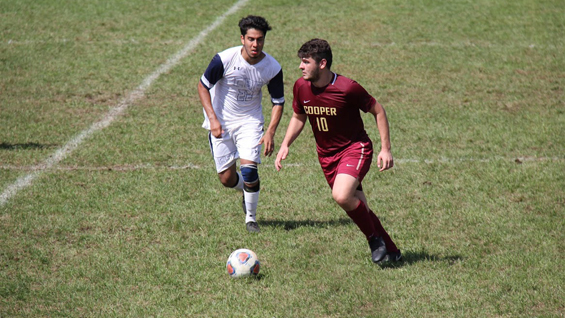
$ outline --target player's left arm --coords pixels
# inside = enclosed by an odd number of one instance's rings
[[[381,141],[381,150],[377,158],[377,164],[379,168],[379,171],[383,171],[392,168],[394,164],[391,149],[390,135],[389,128],[389,124],[385,109],[381,104],[376,101],[375,102],[369,111],[375,118]]]
[[[274,137],[279,124],[282,117],[284,106],[284,94],[283,73],[282,68],[277,75],[272,79],[267,86],[270,94],[273,105],[271,112],[271,117],[270,122],[264,134],[259,143],[260,144],[264,144],[264,156],[271,156],[274,150]]]
[[[271,119],[269,125],[260,141],[260,144],[264,144],[264,155],[269,156],[273,153],[274,149],[274,137],[279,124],[282,117],[284,106],[283,104],[274,104],[272,108],[271,115]]]

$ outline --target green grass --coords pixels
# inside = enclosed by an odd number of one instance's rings
[[[89,136],[68,157],[49,170],[37,170],[56,151],[123,101],[152,73],[231,6],[234,1],[29,1],[0,1],[0,194],[24,176],[38,171],[38,177],[0,206],[0,317],[534,317],[563,317],[565,313],[564,269],[565,231],[565,56],[565,4],[561,1],[360,1],[251,1],[216,28],[180,63],[154,81],[147,91],[108,127]],[[280,144],[291,114],[292,85],[299,76],[296,51],[303,42],[314,37],[326,38],[333,46],[335,71],[357,80],[385,106],[390,121],[395,168],[382,174],[373,168],[363,183],[370,204],[403,252],[406,260],[399,266],[382,268],[370,263],[368,245],[348,216],[333,202],[317,161],[309,126],[295,143],[281,173],[275,171],[272,158],[265,158],[260,168],[262,187],[258,219],[263,231],[258,235],[246,234],[238,193],[223,188],[217,180],[207,144],[195,85],[214,53],[239,43],[238,19],[250,13],[264,15],[273,26],[264,49],[279,60],[285,72],[287,107],[276,138]],[[258,279],[232,280],[223,268],[230,252],[244,246],[258,253],[262,266]],[[374,123],[366,116],[369,134],[378,141]]]

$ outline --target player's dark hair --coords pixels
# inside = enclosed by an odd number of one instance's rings
[[[263,32],[264,35],[266,35],[267,31],[271,30],[271,28],[265,18],[259,16],[248,15],[248,16],[243,18],[239,21],[239,25],[241,33],[241,35],[245,36],[248,30],[251,29],[255,29]]]
[[[303,44],[299,50],[297,54],[299,58],[306,58],[310,57],[316,61],[316,63],[320,63],[321,59],[326,59],[327,63],[327,68],[330,69],[332,64],[333,57],[330,45],[326,40],[320,39],[315,38]]]

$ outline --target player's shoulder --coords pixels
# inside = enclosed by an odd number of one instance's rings
[[[234,47],[228,48],[218,53],[218,54],[223,55],[232,55],[238,52],[241,52],[242,46],[236,46]]]
[[[294,84],[293,91],[297,94],[301,92],[305,93],[310,90],[310,82],[306,80],[302,77],[301,77],[297,79]]]
[[[223,60],[221,61],[224,61],[229,60],[241,53],[242,46],[236,46],[224,50],[216,54]]]
[[[333,84],[338,86],[342,86],[346,87],[354,85],[359,85],[356,81],[350,78],[343,75],[339,74],[336,73],[334,82]]]
[[[294,86],[295,88],[308,87],[310,83],[310,82],[306,80],[302,77],[299,77],[295,82]]]
[[[334,87],[339,90],[347,94],[348,93],[355,92],[360,91],[358,90],[364,91],[364,89],[361,84],[360,84],[355,80],[348,77],[342,75],[336,74],[336,78],[334,82]]]
[[[259,64],[256,65],[257,67],[265,69],[268,69],[275,72],[276,73],[278,73],[282,68],[279,62],[271,55],[266,52],[262,51],[265,55],[264,57]]]
[[[275,58],[271,55],[268,53],[264,51],[263,52],[265,55],[264,59],[271,63],[274,63],[279,64],[279,63],[276,58]]]

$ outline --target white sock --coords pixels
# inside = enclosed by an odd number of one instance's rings
[[[241,191],[243,191],[243,187],[244,183],[243,178],[240,172],[237,172],[238,179],[238,183],[232,188]]]
[[[246,206],[247,213],[246,214],[246,218],[245,223],[252,222],[256,222],[256,215],[259,197],[259,192],[261,191],[254,192],[250,192],[244,191],[245,202]]]

